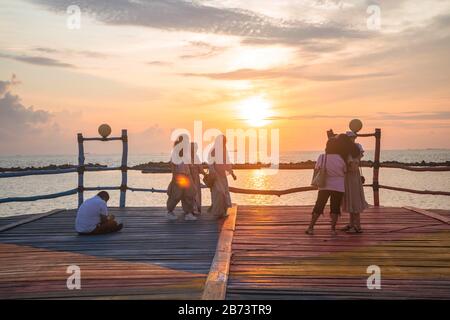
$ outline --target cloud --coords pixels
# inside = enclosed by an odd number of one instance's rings
[[[169,66],[173,64],[171,62],[155,60],[154,61],[150,61],[146,63],[147,65],[154,66]]]
[[[109,55],[104,53],[94,51],[84,50],[80,50],[62,49],[62,50],[46,47],[37,47],[32,49],[33,51],[43,53],[50,54],[54,54],[71,55],[75,55],[90,58],[94,58],[101,59],[109,57]]]
[[[370,73],[348,74],[333,74],[313,73],[304,67],[285,67],[283,68],[276,68],[260,70],[254,69],[240,69],[228,72],[220,73],[185,73],[181,75],[187,76],[204,77],[216,80],[263,80],[281,78],[298,78],[321,82],[328,81],[344,81],[358,79],[362,79],[386,77],[392,76],[392,73],[376,72]]]
[[[0,80],[0,97],[2,97],[11,87],[20,83],[17,79],[16,75],[14,73],[11,77],[11,80],[7,81],[4,81]]]
[[[10,90],[17,83],[14,76],[11,81],[0,81],[0,129],[3,137],[13,137],[17,135],[21,135],[38,130],[40,125],[48,123],[52,116],[49,112],[42,110],[35,110],[32,106],[28,107],[24,106],[18,96],[11,93]]]
[[[11,82],[9,81],[0,81],[0,97],[4,97],[3,96],[9,89],[11,85]]]
[[[113,1],[101,0],[27,0],[40,5],[50,10],[65,14],[68,5],[78,4],[82,11],[92,15],[101,22],[112,25],[127,25],[148,27],[173,31],[187,31],[203,33],[212,33],[239,36],[246,38],[248,42],[252,39],[261,41],[269,39],[274,43],[296,43],[300,41],[310,39],[353,38],[368,37],[370,33],[352,28],[343,24],[333,23],[313,23],[296,20],[288,20],[276,19],[247,10],[212,6],[202,4],[196,1],[156,0],[117,0]]]
[[[62,62],[58,60],[50,58],[38,56],[24,55],[20,55],[6,54],[0,53],[0,58],[3,58],[10,59],[31,64],[36,65],[43,66],[56,67],[71,68],[75,68],[75,66],[67,63]]]
[[[224,51],[228,49],[225,47],[212,45],[206,42],[200,41],[190,41],[188,47],[191,51],[195,51],[193,53],[181,55],[179,58],[184,59],[207,58],[215,56],[224,52]]]
[[[325,40],[320,42],[316,41],[305,41],[299,44],[302,52],[321,52],[319,53],[334,52],[340,50],[344,48],[346,44],[344,42],[340,41],[333,41],[335,40],[325,41]]]
[[[354,115],[331,114],[330,114],[300,114],[302,115],[282,116],[273,116],[266,119],[275,121],[280,120],[306,120],[325,119],[342,119],[340,118],[346,119],[358,117]]]
[[[19,96],[12,93],[12,89],[20,83],[14,75],[10,81],[0,81],[0,137],[0,154],[34,154],[53,153],[57,152],[60,154],[74,152],[74,146],[71,142],[76,134],[80,121],[81,114],[77,112],[63,110],[58,112],[50,112],[44,109],[25,105],[21,100]]]
[[[351,74],[335,74],[313,75],[308,75],[304,78],[306,79],[316,81],[345,81],[358,79],[362,79],[381,78],[394,76],[394,74],[393,73],[381,72],[373,72],[373,73]]]
[[[134,153],[146,153],[157,150],[162,151],[170,151],[171,144],[170,137],[170,132],[166,129],[162,128],[158,125],[154,124],[142,131],[131,132],[129,133],[130,141],[130,150]]]
[[[343,119],[360,118],[365,120],[384,121],[394,120],[401,121],[405,121],[410,120],[419,121],[436,120],[441,121],[450,120],[450,112],[444,111],[432,111],[428,112],[416,111],[412,111],[408,112],[402,112],[396,113],[380,112],[370,115],[360,116],[356,114],[349,115],[341,114],[302,114],[289,116],[285,117],[277,116],[269,118],[267,120],[285,120],[328,119],[338,119],[345,118]]]
[[[10,92],[6,92],[0,99],[0,114],[2,117],[2,119],[7,119],[10,124],[15,126],[25,124],[33,124],[46,122],[50,118],[50,114],[48,112],[41,110],[36,110],[32,107],[26,107],[21,103],[20,98],[16,95],[11,94]],[[6,122],[1,125],[7,126]]]
[[[391,113],[379,112],[375,119],[391,120],[450,120],[450,112],[444,111],[445,112],[440,111],[436,112],[428,112],[413,111],[409,112],[395,113]]]
[[[33,50],[38,52],[47,53],[53,54],[54,53],[58,53],[61,51],[56,49],[51,48],[41,47],[36,47],[38,48],[34,48]]]

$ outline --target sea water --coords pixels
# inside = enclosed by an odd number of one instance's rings
[[[0,198],[20,196],[44,195],[77,188],[77,173],[57,175],[34,176],[0,179]],[[229,180],[231,186],[252,189],[285,189],[310,185],[312,170],[280,170],[274,175],[268,175],[260,170],[236,170],[238,181]],[[412,172],[398,169],[380,168],[380,184],[422,190],[450,191],[450,172]],[[443,196],[420,195],[381,189],[380,200],[382,206],[414,206],[422,208],[450,209],[450,197]],[[60,208],[75,208],[77,204],[77,195],[57,199],[28,202],[0,204],[0,216],[6,216],[44,212]],[[314,203],[316,191],[291,194],[280,197],[272,196],[232,194],[233,202],[244,205],[309,205]],[[382,150],[382,161],[417,162],[439,162],[450,161],[450,150]],[[77,164],[77,155],[15,156],[0,156],[0,167],[21,167],[70,164]],[[143,174],[138,171],[128,171],[128,185],[133,187],[166,189],[171,178],[170,174]],[[166,206],[166,194],[134,192],[127,191],[127,206],[143,207],[148,206]],[[121,172],[85,172],[85,186],[120,186]],[[311,151],[307,152],[284,152],[280,157],[280,162],[295,162],[315,160],[320,151]],[[97,163],[113,166],[119,166],[121,154],[107,155],[86,154],[86,163]],[[170,157],[166,154],[129,155],[129,166],[154,161],[167,161]],[[110,206],[119,206],[119,191],[111,191]],[[372,168],[362,168],[368,184],[372,181]],[[203,191],[203,203],[207,206],[210,202],[210,195],[207,189]],[[373,203],[372,188],[365,188],[368,203]],[[365,159],[373,161],[373,151],[367,151]],[[86,192],[85,197],[93,196],[94,192]]]

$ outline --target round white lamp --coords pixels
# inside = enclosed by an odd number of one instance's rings
[[[355,133],[359,132],[362,129],[363,125],[362,121],[358,119],[354,119],[350,121],[349,126],[350,130]]]
[[[99,126],[98,131],[100,135],[101,136],[105,139],[106,138],[110,135],[112,131],[110,126],[107,124],[103,124]]]

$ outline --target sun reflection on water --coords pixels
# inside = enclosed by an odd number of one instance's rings
[[[269,176],[265,174],[263,170],[255,169],[250,172],[247,182],[247,187],[251,189],[266,190],[270,189],[270,185]],[[269,197],[262,195],[249,195],[249,201],[251,204],[258,205],[267,204],[271,197]]]

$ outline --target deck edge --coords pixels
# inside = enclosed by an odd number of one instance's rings
[[[57,209],[47,212],[39,214],[36,214],[31,217],[14,222],[6,225],[2,227],[0,227],[0,232],[3,232],[31,222],[50,216],[60,212],[66,211],[66,209]]]
[[[405,206],[404,208],[410,211],[412,211],[429,217],[447,224],[450,224],[450,218],[443,216],[437,213],[432,212],[424,209],[408,206]]]
[[[217,245],[216,250],[204,288],[202,296],[202,300],[225,300],[231,259],[231,247],[233,239],[236,221],[237,211],[237,205],[233,203],[233,206],[227,210],[228,216],[223,223],[220,233]]]

